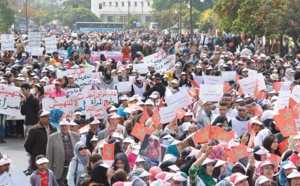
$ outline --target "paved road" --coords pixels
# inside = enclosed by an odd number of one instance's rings
[[[0,143],[0,151],[3,155],[4,154],[8,155],[13,162],[10,167],[10,173],[13,174],[20,171],[27,169],[28,165],[28,159],[27,154],[23,146],[24,139],[10,138],[9,138],[5,140],[8,143],[2,144],[4,143]]]

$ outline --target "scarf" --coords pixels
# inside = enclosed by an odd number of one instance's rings
[[[113,80],[112,76],[111,78],[111,73],[110,75],[106,74],[109,69],[107,68],[105,68],[104,71],[103,81],[107,84],[110,84]]]
[[[206,186],[214,186],[216,183],[212,176],[206,174],[205,168],[206,170],[206,165],[201,165],[199,170],[198,171],[198,177],[200,177],[202,181],[203,181]]]
[[[75,157],[74,158],[78,159],[79,163],[80,163],[86,167],[88,160],[87,156],[85,155],[81,155],[79,151],[79,149],[81,146],[85,146],[86,148],[86,145],[82,142],[80,141],[76,143],[74,147],[74,153]]]
[[[176,156],[174,157],[179,157],[180,155],[176,146],[177,145],[172,145],[167,147],[167,150],[166,154],[170,154]],[[173,139],[171,142],[170,140],[170,144],[174,141]]]

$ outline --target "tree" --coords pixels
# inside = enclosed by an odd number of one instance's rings
[[[72,28],[74,27],[74,23],[79,22],[100,22],[101,20],[93,13],[88,9],[84,8],[71,8],[66,14],[62,15],[62,19],[61,21],[62,23],[70,28]]]
[[[191,0],[154,0],[152,6],[153,11],[155,12],[159,11],[158,12],[165,10],[169,10],[174,4],[180,4],[181,1],[183,7],[190,3],[188,2]],[[213,7],[213,0],[204,0],[204,2],[200,2],[199,0],[192,0],[193,8],[197,9],[195,10],[201,11],[201,12],[205,10]]]
[[[68,9],[73,8],[84,8],[91,9],[91,1],[89,0],[67,0],[63,2],[62,5],[64,7]]]
[[[201,13],[201,14],[199,22],[196,24],[199,26],[199,30],[203,31],[207,31],[206,32],[210,30],[211,29],[215,29],[219,28],[218,25],[219,24],[216,13],[212,10],[214,9],[208,9]]]
[[[8,5],[8,4],[7,0],[0,0],[0,32],[2,33],[7,31],[10,26],[14,23],[14,13],[13,9],[11,9]]]

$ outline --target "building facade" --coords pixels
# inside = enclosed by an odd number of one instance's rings
[[[151,20],[151,8],[153,1],[154,0],[91,0],[91,11],[95,14],[104,22],[122,22],[126,23],[129,17],[134,15],[135,17],[139,18],[140,23],[143,24],[149,22],[150,24]]]

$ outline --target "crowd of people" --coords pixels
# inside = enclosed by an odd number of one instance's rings
[[[287,136],[274,118],[278,113],[279,92],[284,90],[290,92],[300,84],[300,56],[283,55],[276,41],[270,52],[260,43],[255,47],[251,39],[243,36],[228,34],[221,37],[199,34],[191,41],[189,35],[166,35],[156,31],[138,30],[129,30],[101,33],[79,33],[75,36],[70,34],[56,35],[58,50],[67,50],[67,57],[60,56],[56,51],[50,54],[44,53],[33,57],[26,49],[28,36],[15,36],[16,51],[4,51],[0,59],[0,83],[20,88],[20,113],[26,118],[22,120],[7,120],[8,115],[0,114],[0,137],[1,145],[9,145],[5,138],[15,135],[25,139],[24,147],[28,155],[28,166],[24,173],[30,177],[31,186],[77,186],[82,185],[97,186],[190,186],[296,186],[300,185],[300,133]],[[106,103],[105,110],[108,115],[103,118],[85,117],[80,109],[75,110],[72,118],[68,118],[60,108],[49,110],[43,108],[43,99],[48,98],[68,97],[67,90],[77,88],[92,90],[116,89],[117,82],[129,81],[130,77],[135,77],[129,92],[118,92],[119,103]],[[234,71],[237,77],[226,82],[227,87],[219,101],[202,100],[199,96],[200,87],[206,83],[204,76],[214,76],[222,79],[222,72]],[[174,68],[170,71],[156,70],[155,64],[146,64],[149,72],[144,75],[133,68],[134,64],[143,64],[146,57],[162,51],[175,57]],[[172,120],[166,123],[161,122],[165,116],[159,114],[159,110],[168,106],[165,99],[174,94],[187,92],[192,103],[179,109]],[[57,72],[80,68],[90,69],[94,72],[102,72],[102,76],[86,86],[79,86],[72,74],[57,79]],[[238,81],[250,77],[249,72],[262,75],[266,88],[260,91],[254,90],[253,94],[244,94]],[[102,54],[99,61],[91,61],[91,52],[112,51],[121,52],[123,60],[117,61]],[[9,170],[12,160],[1,151],[0,162],[0,176]],[[286,109],[290,108],[290,114],[296,133],[299,129],[299,116],[293,112],[297,106],[297,100],[295,104],[289,104]],[[55,90],[46,96],[44,86],[55,85]],[[259,92],[265,96],[256,96]],[[273,86],[279,83],[282,87]],[[40,47],[44,47],[43,39]]]

